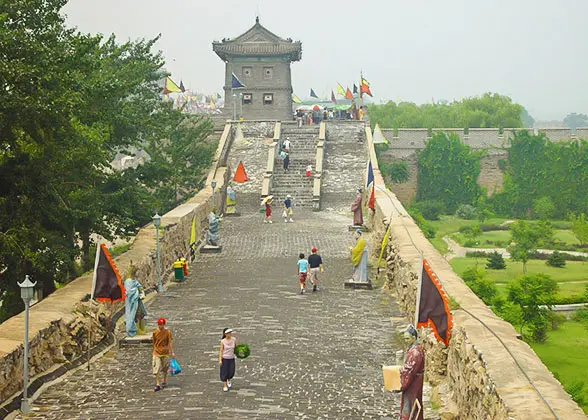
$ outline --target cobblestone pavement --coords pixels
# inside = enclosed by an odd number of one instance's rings
[[[280,419],[392,419],[399,406],[399,395],[383,391],[382,364],[393,364],[396,350],[402,348],[394,333],[395,327],[405,324],[392,298],[378,290],[344,290],[343,282],[350,277],[351,271],[347,257],[352,238],[347,228],[351,216],[336,211],[294,212],[295,222],[287,224],[277,218],[272,225],[262,223],[262,215],[249,210],[249,215],[225,219],[221,225],[223,252],[217,255],[199,255],[187,281],[172,285],[148,304],[150,326],[160,315],[166,318],[173,333],[176,354],[184,373],[169,379],[169,387],[158,393],[153,393],[154,378],[150,376],[151,348],[147,347],[114,349],[97,361],[92,371],[80,370],[47,389],[34,404],[34,415],[26,418],[51,419],[243,419],[247,418]],[[234,387],[228,392],[223,392],[217,363],[219,343],[222,329],[229,326],[235,329],[239,341],[251,345],[251,357],[237,363]],[[298,252],[308,253],[312,246],[318,247],[328,269],[323,276],[323,287],[319,292],[299,295],[296,265]]]

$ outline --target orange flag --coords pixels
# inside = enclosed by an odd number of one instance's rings
[[[345,98],[349,100],[353,100],[353,95],[349,88],[348,87],[345,94]]]
[[[243,183],[249,180],[247,176],[243,165],[241,161],[240,161],[237,168],[234,176],[233,178],[234,182]]]

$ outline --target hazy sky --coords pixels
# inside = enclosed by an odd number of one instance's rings
[[[360,69],[370,82],[376,102],[399,99],[421,103],[440,99],[453,100],[490,91],[508,95],[526,107],[535,119],[563,119],[568,112],[588,113],[588,0],[338,0],[334,1],[234,0],[207,1],[203,0],[71,0],[65,9],[69,24],[85,32],[109,34],[114,33],[122,40],[163,36],[157,45],[167,59],[166,67],[177,81],[181,79],[188,88],[206,93],[221,92],[224,79],[224,64],[212,51],[211,41],[240,35],[253,25],[258,9],[262,24],[281,37],[303,41],[302,61],[292,65],[294,93],[305,99],[311,87],[322,97],[339,81],[345,88],[358,81]]]

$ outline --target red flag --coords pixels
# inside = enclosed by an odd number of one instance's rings
[[[336,98],[334,93],[332,90],[331,101],[332,103],[337,104]]]
[[[368,85],[362,83],[361,86],[361,93],[364,93],[370,96],[370,97],[374,97],[373,96]]]
[[[353,95],[349,88],[348,87],[345,94],[345,98],[349,100],[353,100]]]
[[[422,274],[419,289],[420,298],[418,302],[417,315],[417,327],[426,327],[431,328],[436,338],[441,342],[448,346],[453,321],[449,306],[448,299],[439,280],[435,274],[431,269],[427,261],[423,260]]]
[[[233,178],[234,182],[243,183],[249,180],[247,176],[243,165],[241,161],[240,161],[237,168],[234,176]]]
[[[102,243],[97,251],[94,274],[92,292],[91,296],[97,300],[103,302],[113,302],[120,301],[125,299],[125,291],[121,277],[105,245]]]
[[[370,196],[368,203],[368,207],[373,210],[375,210],[375,185],[372,185],[372,188]]]

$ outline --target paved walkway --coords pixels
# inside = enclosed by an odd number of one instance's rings
[[[169,379],[169,387],[158,394],[152,391],[154,380],[150,374],[150,347],[115,349],[96,362],[93,371],[81,370],[49,388],[34,404],[35,415],[27,418],[52,419],[215,419],[273,418],[284,419],[392,419],[399,406],[399,395],[383,391],[381,365],[394,363],[395,351],[404,347],[395,338],[395,328],[405,324],[392,299],[378,290],[368,291],[344,290],[343,283],[351,274],[347,256],[352,237],[347,228],[350,216],[334,211],[295,213],[295,224],[276,220],[272,225],[261,223],[261,215],[251,210],[248,216],[224,219],[221,226],[223,253],[218,255],[201,255],[186,282],[172,285],[148,304],[150,326],[160,316],[167,318],[174,337],[176,355],[184,370],[182,375]],[[227,393],[222,392],[217,362],[218,348],[222,329],[229,326],[235,329],[240,342],[249,344],[253,354],[245,361],[238,361],[233,389]],[[296,269],[297,253],[307,252],[316,245],[324,257],[327,270],[322,291],[299,296]]]

